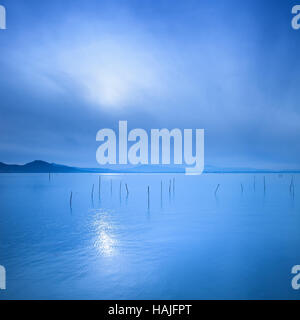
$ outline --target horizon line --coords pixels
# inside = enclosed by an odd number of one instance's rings
[[[56,167],[60,167],[61,171],[57,172],[50,170],[34,171],[30,171],[30,169],[25,172],[12,172],[14,171],[2,172],[0,170],[0,173],[103,173],[109,174],[118,173],[132,174],[141,173],[155,173],[160,174],[164,173],[169,174],[185,174],[185,172],[178,171],[181,168],[178,168],[177,171],[172,171],[170,170],[176,170],[173,166],[177,166],[175,164],[171,167],[169,167],[170,171],[157,171],[154,168],[153,172],[139,170],[140,167],[146,167],[150,169],[154,165],[148,164],[142,164],[129,168],[113,169],[111,164],[108,168],[102,167],[95,168],[85,167],[72,166],[61,164],[56,163],[52,163],[42,160],[34,160],[24,164],[8,164],[0,161],[0,165],[4,165],[8,167],[13,167],[15,166],[20,168],[25,167],[31,164],[40,163],[50,166]],[[206,168],[205,167],[203,173],[280,173],[300,173],[300,169],[267,169],[243,168],[239,167],[233,168],[228,167],[226,168],[220,168],[216,167],[212,169]],[[165,165],[159,164],[153,167],[161,167]],[[100,172],[100,170],[106,170],[110,172]],[[64,172],[63,167],[65,167],[65,170],[70,170]],[[77,172],[73,171],[78,170]],[[206,167],[211,165],[207,165]],[[138,170],[140,171],[133,171]]]

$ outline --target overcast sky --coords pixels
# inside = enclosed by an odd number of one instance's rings
[[[95,139],[97,131],[103,128],[117,129],[118,120],[128,120],[128,128],[205,128],[205,163],[222,167],[300,168],[300,32],[291,28],[291,10],[295,2],[284,0],[280,1],[186,0],[123,0],[115,1],[87,0],[83,1],[67,0],[36,1],[32,0],[0,0],[7,10],[7,30],[0,30],[0,161],[10,163],[23,163],[38,159],[65,164],[97,168],[96,151],[99,144]]]

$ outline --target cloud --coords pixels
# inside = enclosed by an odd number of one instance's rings
[[[60,35],[53,34],[52,30],[40,30],[34,35],[27,36],[27,41],[15,43],[19,50],[13,50],[13,57],[6,61],[7,65],[13,60],[12,66],[18,64],[18,72],[22,74],[23,80],[41,93],[56,95],[63,93],[73,95],[74,90],[78,96],[85,100],[87,105],[105,109],[118,109],[144,105],[150,99],[158,99],[168,91],[167,80],[168,75],[163,65],[166,61],[155,40],[148,34],[136,26],[123,27],[122,23],[117,26],[96,20],[84,25],[79,17],[69,17],[66,22],[59,26]],[[123,28],[127,28],[125,33]]]
[[[165,11],[162,18],[160,5],[152,9],[142,7],[134,8],[127,4],[125,10],[119,4],[110,9],[104,7],[91,10],[92,1],[77,6],[68,4],[68,10],[55,9],[45,4],[40,5],[45,13],[40,19],[34,10],[34,27],[10,29],[0,57],[0,91],[2,98],[2,146],[9,154],[18,153],[18,144],[29,154],[33,146],[40,149],[41,158],[50,156],[42,145],[46,139],[53,158],[68,150],[67,160],[75,154],[79,161],[94,161],[95,133],[103,127],[113,127],[120,120],[129,120],[129,127],[158,128],[205,128],[207,140],[206,147],[207,161],[218,161],[222,164],[223,159],[237,163],[252,159],[257,162],[270,161],[297,162],[300,156],[296,141],[299,137],[299,102],[298,77],[300,65],[295,50],[296,44],[286,32],[281,22],[271,28],[266,22],[265,16],[257,17],[262,7],[251,4],[249,10],[241,11],[238,16],[232,14],[232,6],[224,7],[212,17],[209,13],[215,8],[216,4],[193,2],[193,8],[179,6]],[[28,11],[22,9],[23,20],[14,21],[21,26],[28,17]],[[15,125],[23,127],[22,135],[13,129]]]

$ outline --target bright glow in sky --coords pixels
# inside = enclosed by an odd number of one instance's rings
[[[122,108],[131,104],[136,104],[142,96],[147,95],[147,92],[154,94],[159,91],[159,70],[155,62],[150,55],[144,52],[143,48],[133,47],[128,43],[124,42],[120,39],[112,39],[108,41],[96,41],[91,43],[75,45],[75,48],[67,49],[58,55],[60,69],[73,79],[83,89],[83,93],[87,99],[101,107],[108,108]]]

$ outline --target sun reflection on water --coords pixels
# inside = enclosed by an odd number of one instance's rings
[[[93,222],[93,226],[95,230],[95,234],[94,246],[101,255],[106,256],[113,256],[117,254],[117,249],[116,247],[118,242],[116,239],[115,235],[113,233],[113,228],[112,224],[108,221],[108,213],[106,212],[102,212],[96,216]]]

